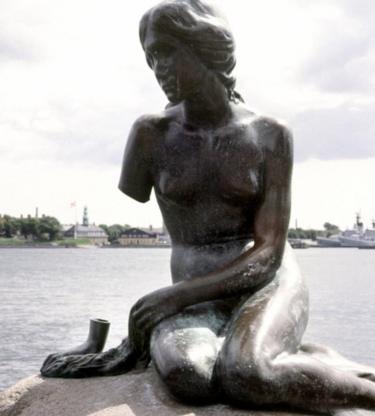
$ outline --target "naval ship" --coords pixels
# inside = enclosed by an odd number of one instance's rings
[[[354,224],[353,229],[349,229],[340,234],[333,235],[329,237],[317,237],[317,242],[320,247],[348,247],[364,249],[375,249],[375,221],[373,220],[371,229],[365,229],[359,213],[356,213],[356,223]]]

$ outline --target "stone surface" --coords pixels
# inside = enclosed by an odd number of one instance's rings
[[[272,412],[239,410],[223,405],[219,405],[203,407],[191,407],[175,402],[166,392],[152,369],[144,372],[134,372],[123,376],[84,379],[44,379],[39,376],[33,376],[23,380],[7,390],[0,394],[0,416],[7,416],[145,416],[153,415],[163,416],[230,416],[290,416],[291,412]],[[374,415],[375,412],[353,411],[340,412],[344,415]]]

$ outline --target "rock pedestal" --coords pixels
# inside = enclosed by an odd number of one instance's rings
[[[291,412],[280,412],[248,411],[236,409],[223,405],[218,405],[202,407],[191,407],[176,402],[167,393],[153,370],[149,370],[141,372],[135,372],[121,376],[83,379],[44,379],[39,376],[33,376],[22,381],[0,394],[0,416],[156,416],[276,416],[292,416]],[[375,415],[375,412],[368,412],[357,410],[338,413],[345,416]]]

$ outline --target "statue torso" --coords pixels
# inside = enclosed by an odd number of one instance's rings
[[[208,272],[217,268],[238,256],[252,239],[254,213],[262,194],[263,170],[263,155],[258,133],[254,123],[255,117],[251,112],[238,111],[225,126],[214,129],[191,129],[184,125],[177,116],[158,121],[152,152],[152,173],[156,196],[166,225],[171,236],[173,248],[172,259],[172,274],[176,280]]]

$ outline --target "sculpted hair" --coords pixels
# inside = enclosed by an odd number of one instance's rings
[[[145,13],[141,20],[139,31],[142,48],[146,36],[147,28],[151,25],[157,30],[175,37],[187,45],[194,51],[201,61],[208,69],[213,71],[225,87],[228,93],[229,100],[234,102],[243,101],[242,97],[234,90],[235,86],[236,80],[231,73],[235,66],[236,62],[234,53],[235,47],[233,36],[225,19],[215,8],[206,1],[202,0],[165,0]]]

